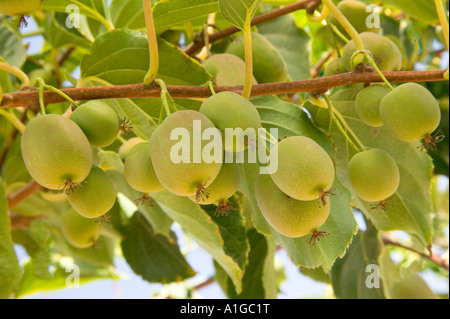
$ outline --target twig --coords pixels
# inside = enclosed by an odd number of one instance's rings
[[[423,258],[429,260],[434,263],[438,266],[443,268],[448,271],[449,271],[449,266],[448,262],[440,257],[435,255],[431,252],[429,255],[418,251],[412,248],[399,243],[391,240],[387,238],[383,238],[383,244],[398,247],[412,252],[417,254]]]
[[[260,15],[256,17],[252,20],[252,26],[264,23],[296,11],[306,9],[309,13],[313,13],[315,8],[321,4],[321,0],[303,0],[298,2],[285,6],[265,14]],[[230,27],[217,32],[209,36],[209,42],[212,43],[217,41],[228,37],[235,33],[241,31],[235,27]],[[203,37],[197,37],[184,51],[185,53],[192,56],[206,45]]]
[[[0,168],[2,168],[4,164],[10,149],[13,144],[15,139],[19,133],[19,131],[15,128],[14,127],[11,133],[11,137],[10,140],[6,143],[5,144],[3,149],[0,155]],[[24,110],[21,115],[20,120],[23,124],[27,118],[27,114],[26,110]]]
[[[312,77],[316,77],[319,75],[322,68],[327,61],[332,57],[334,53],[334,49],[330,49],[325,56],[321,58],[311,71],[311,75]]]
[[[30,226],[33,221],[43,218],[45,216],[27,217],[23,216],[17,213],[12,212],[10,216],[11,224],[11,230],[25,229],[29,229]]]
[[[252,89],[252,96],[258,96],[307,92],[313,93],[318,92],[325,92],[329,89],[340,86],[358,83],[363,83],[382,82],[380,75],[375,72],[363,73],[353,72],[309,80],[254,85]],[[133,85],[101,86],[97,87],[75,88],[60,90],[71,98],[76,101],[103,99],[132,98],[160,98],[161,93],[161,89],[157,86],[149,88],[141,84],[135,84]],[[403,82],[421,82],[444,81],[444,76],[445,70],[432,70],[428,71],[411,71],[389,72],[383,74],[389,81],[394,83]],[[21,91],[19,92],[4,94],[0,108],[22,107],[39,108],[39,99],[38,92],[34,91]],[[173,98],[209,98],[212,94],[210,88],[205,86],[168,86],[168,91]],[[44,91],[45,105],[65,102],[66,100],[57,94],[49,91]],[[215,92],[231,91],[238,93],[242,93],[243,87],[216,87]]]
[[[8,206],[10,210],[12,209],[20,203],[28,198],[38,191],[44,189],[44,188],[34,181],[32,181],[29,183],[24,187],[15,193],[11,195],[8,196]]]

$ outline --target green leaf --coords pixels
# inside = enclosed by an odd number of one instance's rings
[[[356,113],[354,100],[360,89],[352,87],[337,92],[332,97],[334,107],[342,113],[348,124],[367,148],[379,148],[388,152],[394,159],[399,167],[401,179],[400,186],[386,212],[380,209],[372,209],[373,203],[368,203],[361,200],[354,193],[354,205],[364,213],[378,229],[386,231],[401,230],[408,232],[417,236],[425,246],[431,243],[432,234],[431,211],[432,206],[431,197],[431,181],[433,165],[431,159],[425,152],[421,151],[419,143],[406,143],[394,138],[386,128],[375,129],[367,127],[359,118]],[[353,190],[348,175],[348,163],[355,152],[334,125],[330,134],[336,147],[336,161],[338,178],[348,189]],[[329,120],[328,110],[320,109],[315,116],[317,122],[325,123]],[[328,120],[323,121],[324,117]]]
[[[220,266],[215,262],[216,273],[215,278],[229,299],[268,299],[276,297],[276,278],[274,266],[274,256],[275,246],[271,240],[260,234],[254,228],[248,232],[248,236],[251,248],[249,258],[249,262],[246,268],[242,281],[242,293],[236,293],[236,290],[231,280]]]
[[[17,259],[14,249],[10,231],[11,231],[10,219],[8,215],[8,206],[5,192],[2,181],[0,179],[0,299],[9,299],[18,289],[22,274],[22,270]]]
[[[68,276],[74,271],[70,269],[66,270],[66,265],[64,265],[58,261],[54,266],[55,268],[50,278],[41,278],[36,276],[33,263],[26,263],[24,266],[24,273],[19,290],[15,296],[17,298],[21,298],[28,295],[61,289],[66,289]],[[86,267],[80,267],[80,276],[79,281],[80,285],[101,279],[118,279],[118,276],[106,269],[98,268],[87,269]]]
[[[67,15],[62,13],[52,12],[47,15],[46,20],[46,30],[44,34],[49,43],[55,48],[59,48],[67,45],[81,47],[85,48],[89,48],[90,42],[80,35],[76,28],[72,28],[70,29],[66,27],[66,23]]]
[[[153,11],[155,23],[155,27],[158,33],[162,33],[172,27],[197,18],[204,17],[208,15],[219,11],[219,5],[217,0],[173,0],[171,1],[160,1],[155,4]]]
[[[199,207],[200,206],[187,198],[175,196],[166,191],[151,195],[152,197],[170,218],[179,224],[185,231],[189,233],[199,246],[205,250],[225,269],[227,273],[232,279],[237,291],[241,291],[241,280],[243,275],[243,271],[231,256],[227,255],[224,246],[224,240],[221,235],[219,227],[205,211]]]
[[[18,32],[12,30],[10,26],[5,23],[0,23],[0,55],[7,63],[20,68],[24,63],[26,59],[26,50],[22,43],[22,39],[19,37]]]
[[[125,258],[135,273],[142,276],[142,278],[150,282],[159,282],[163,283],[178,282],[195,275],[194,271],[188,264],[180,251],[176,240],[176,236],[172,233],[170,238],[160,234],[156,234],[146,219],[141,213],[137,212],[131,219],[126,232],[126,237],[121,244],[123,253]]]
[[[49,272],[50,260],[50,233],[44,222],[41,220],[37,220],[32,223],[29,230],[15,230],[12,234],[14,242],[20,244],[26,249],[27,253],[31,258],[36,277],[43,278],[47,278],[51,277],[51,273]]]
[[[394,6],[401,10],[405,14],[418,19],[424,22],[428,22],[429,23],[438,21],[437,11],[433,0],[416,0],[412,1],[406,0],[382,0],[381,2]]]
[[[214,205],[201,206],[205,211],[219,227],[220,234],[224,242],[224,250],[227,255],[232,257],[234,261],[238,264],[241,269],[243,270],[248,261],[248,255],[250,249],[246,231],[244,218],[241,212],[242,210],[236,198],[232,197],[229,200],[234,209],[226,216],[216,216],[216,211],[217,207]]]
[[[82,78],[93,77],[98,77],[114,85],[142,83],[145,76],[148,71],[149,63],[149,50],[147,37],[139,32],[125,29],[126,30],[117,30],[105,33],[96,39],[91,48],[91,52],[83,61],[81,67]],[[160,58],[160,66],[158,77],[163,80],[166,84],[177,85],[202,85],[212,79],[208,73],[202,68],[200,64],[185,54],[178,48],[159,38],[158,43]]]
[[[310,39],[307,33],[301,29],[298,28],[292,15],[287,15],[280,18],[265,23],[258,26],[258,31],[266,37],[279,51],[283,57],[287,65],[290,79],[294,81],[304,80],[310,78],[310,56],[309,49]]]
[[[253,18],[262,0],[219,0],[220,11],[225,18],[232,23],[237,27],[243,30],[245,24],[250,22]]]
[[[366,282],[370,274],[367,270],[368,265],[376,265],[378,268],[378,260],[382,250],[382,246],[378,236],[378,231],[369,222],[367,232],[359,232],[346,254],[343,258],[336,261],[331,271],[332,284],[336,297],[340,299],[384,299],[383,289],[380,278],[378,278],[381,287],[368,288]],[[374,273],[373,276],[380,276]]]

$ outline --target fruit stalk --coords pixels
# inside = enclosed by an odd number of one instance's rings
[[[0,70],[2,70],[12,74],[17,77],[21,81],[22,85],[22,87],[30,86],[30,81],[28,77],[24,72],[17,68],[7,63],[1,62],[0,63]]]
[[[159,68],[159,56],[157,39],[152,10],[152,5],[151,0],[144,0],[144,9],[148,40],[149,42],[150,67],[144,81],[144,86],[150,86],[156,78]]]
[[[435,2],[439,18],[444,34],[447,46],[447,49],[449,49],[449,25],[447,19],[447,17],[444,5],[443,0],[434,0]]]
[[[244,27],[244,31],[245,53],[245,62],[246,68],[245,83],[243,93],[243,97],[248,99],[251,95],[253,75],[253,61],[252,44],[252,40],[251,27],[250,22],[247,22]]]
[[[328,7],[326,6],[325,6],[319,16],[316,16],[307,14],[308,19],[313,22],[321,22],[326,19],[329,15],[330,11]]]
[[[17,118],[15,114],[13,112],[9,112],[5,110],[1,109],[0,110],[0,115],[4,116],[19,132],[23,133],[23,132],[25,129],[25,125],[21,122],[19,118]]]
[[[361,38],[356,30],[350,23],[347,19],[341,12],[333,3],[331,0],[323,0],[324,3],[326,7],[328,7],[331,12],[336,18],[345,30],[355,42],[356,46],[359,51],[363,51],[365,48],[364,44]]]
[[[331,127],[332,120],[336,125],[341,133],[346,139],[353,148],[358,152],[360,152],[363,148],[362,144],[361,143],[362,149],[359,148],[351,139],[336,116],[335,113],[336,112],[332,105],[332,104],[328,96],[324,95],[324,98],[328,106],[329,111],[330,115],[330,129]],[[346,130],[349,130],[348,126]]]

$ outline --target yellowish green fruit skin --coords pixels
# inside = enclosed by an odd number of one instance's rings
[[[20,16],[32,13],[40,9],[43,0],[0,0],[0,12],[10,16]]]
[[[373,127],[381,127],[384,125],[380,114],[380,110],[381,100],[391,91],[387,87],[380,85],[372,85],[366,88],[365,88],[359,92],[356,98],[356,110],[358,115],[363,122],[367,125]]]
[[[92,163],[92,149],[86,137],[80,128],[71,120],[60,115],[52,114],[35,117],[29,122],[22,136],[21,145],[22,154],[25,165],[28,171],[35,181],[46,188],[55,190],[62,189],[66,182],[80,183],[84,181],[91,171]]]
[[[370,32],[365,32],[360,34],[362,40],[365,46],[365,50],[371,51],[374,59],[381,71],[396,71],[401,69],[403,63],[403,59],[401,51],[395,43],[387,37]],[[344,64],[347,70],[352,70],[351,59],[353,55],[357,50],[355,42],[352,40],[344,47],[343,56]],[[362,61],[367,64],[368,62],[366,58]]]
[[[230,197],[238,190],[240,183],[240,173],[239,166],[235,163],[223,163],[222,167],[219,174],[212,184],[206,189],[209,195],[208,198],[201,199],[198,203],[202,205],[209,205],[213,204],[218,205]],[[194,202],[198,202],[195,196],[189,198]]]
[[[414,142],[420,140],[437,129],[441,120],[441,113],[439,104],[433,95],[424,87],[416,83],[407,83],[400,86],[388,94],[381,100],[380,111],[381,118],[386,127],[399,139],[406,142]]]
[[[356,154],[349,163],[348,168],[349,177],[354,190],[358,197],[368,202],[379,202],[387,199],[397,191],[400,183],[400,175],[398,167],[393,158],[388,153],[383,150],[377,149],[372,149]]]
[[[70,118],[82,129],[92,146],[97,147],[106,147],[112,144],[116,139],[119,133],[120,127],[120,122],[116,111],[109,105],[101,101],[90,101],[78,107],[72,114]]]
[[[124,174],[128,184],[136,190],[145,193],[155,193],[163,190],[164,188],[157,178],[152,162],[149,143],[139,143],[131,149],[126,159],[124,169]]]
[[[61,215],[61,225],[62,231],[64,236],[71,245],[78,248],[82,249],[92,247],[100,236],[101,229],[100,224],[95,222],[95,220],[85,218],[80,215],[73,209],[69,209]]]
[[[217,94],[216,94],[204,101],[200,109],[200,113],[204,114],[207,118],[211,120],[214,125],[221,131],[224,143],[224,150],[230,152],[243,151],[246,147],[239,147],[235,141],[232,143],[226,143],[225,137],[226,129],[235,129],[240,128],[244,131],[252,128],[255,139],[258,133],[258,129],[262,127],[260,116],[255,106],[250,101],[238,94],[231,92],[222,92]],[[238,134],[237,138],[244,140],[243,134]]]
[[[243,86],[245,83],[245,63],[242,59],[235,55],[229,54],[216,54],[207,59],[203,64],[203,66],[213,77],[214,81],[217,86]],[[257,80],[253,78],[253,84],[257,84]]]
[[[281,234],[288,237],[295,238],[302,237],[312,233],[317,230],[325,223],[329,216],[330,212],[330,206],[329,199],[325,198],[327,205],[322,205],[319,200],[305,201],[301,201],[291,198],[282,192],[275,184],[269,175],[260,175],[256,183],[255,189],[257,202],[260,209],[265,218],[274,229]]]
[[[344,62],[342,58],[337,58],[333,60],[326,66],[326,67],[324,71],[324,76],[331,76],[346,73],[347,71],[347,69],[345,67]]]
[[[300,136],[289,137],[279,142],[276,146],[278,152],[278,170],[271,176],[276,185],[288,196],[298,200],[309,201],[320,198],[322,192],[328,191],[332,187],[335,177],[335,168],[332,160],[326,151],[312,139]],[[272,154],[277,154],[275,150]]]
[[[420,300],[421,299],[439,299],[437,295],[433,292],[423,279],[418,275],[412,275],[412,276],[397,282],[392,285],[390,293],[390,299]]]
[[[201,125],[201,134],[209,128],[218,130],[211,121],[204,115],[195,111],[186,110],[176,112],[167,117],[159,127],[154,132],[150,140],[150,153],[155,172],[158,179],[164,187],[167,190],[178,196],[196,196],[199,186],[208,187],[215,179],[219,174],[222,164],[214,162],[207,163],[201,158],[199,163],[194,163],[193,152],[193,121],[200,121]],[[183,128],[189,133],[190,139],[189,154],[190,152],[190,160],[186,163],[174,163],[171,158],[171,149],[182,140],[171,140],[170,137],[173,130]],[[202,140],[199,144],[201,151],[210,141]]]
[[[146,141],[138,137],[135,137],[130,139],[123,144],[121,146],[118,151],[118,155],[119,155],[121,159],[126,159],[126,158],[131,150],[134,146],[141,143],[145,143]]]
[[[99,167],[93,166],[89,175],[81,185],[72,192],[69,193],[67,197],[69,202],[76,212],[86,218],[97,218],[106,214],[114,205],[116,198],[116,192],[113,183],[105,172],[101,169]]]
[[[269,40],[259,33],[252,33],[252,42],[254,73],[256,80],[261,83],[283,82],[288,80],[288,73],[286,63],[278,50]],[[243,35],[239,35],[226,49],[226,53],[235,55],[239,57],[243,60],[245,60],[245,47]]]
[[[350,0],[341,1],[338,5],[338,8],[356,30],[359,33],[368,32],[379,33],[380,29],[378,28],[369,28],[366,23],[367,19],[372,13],[367,11],[367,6],[364,2]],[[344,29],[333,15],[330,18],[330,22],[334,24],[340,31],[345,33]]]

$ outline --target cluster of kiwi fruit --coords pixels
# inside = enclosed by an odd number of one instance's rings
[[[441,116],[439,105],[433,95],[424,87],[416,83],[407,83],[398,86],[392,90],[383,84],[372,84],[359,91],[356,98],[356,111],[361,121],[369,127],[375,128],[385,127],[396,138],[405,142],[415,142],[422,141],[425,148],[433,148],[439,137],[431,136],[440,124]],[[373,207],[380,207],[385,209],[386,200],[397,191],[400,181],[400,175],[398,167],[393,158],[385,150],[375,149],[370,149],[357,154],[350,160],[348,168],[349,177],[354,190],[358,197],[367,202],[379,202]],[[337,6],[359,33],[366,49],[371,52],[374,60],[381,71],[399,71],[404,63],[401,51],[395,43],[387,37],[379,34],[380,30],[376,28],[371,29],[367,27],[366,21],[368,14],[364,3],[357,1],[345,0]],[[366,57],[359,65],[353,66],[352,58],[357,50],[355,42],[351,41],[344,46],[342,57],[336,58],[328,64],[324,72],[325,76],[329,76],[357,70],[360,66],[363,71],[368,64]],[[337,24],[335,19],[332,15],[329,22]],[[344,29],[339,30],[345,34]]]
[[[94,220],[101,218],[113,207],[116,199],[116,190],[108,175],[100,168],[93,165],[93,147],[107,147],[115,141],[120,131],[120,121],[116,111],[106,103],[99,101],[90,101],[76,108],[69,118],[63,115],[53,114],[40,115],[34,118],[28,123],[22,136],[21,143],[22,156],[26,167],[33,179],[44,188],[50,190],[64,190],[72,209],[64,214],[62,220],[63,231],[70,243],[79,248],[85,248],[94,244],[99,234],[100,229]],[[70,230],[77,225],[88,225],[92,226],[83,228],[85,232]]]

